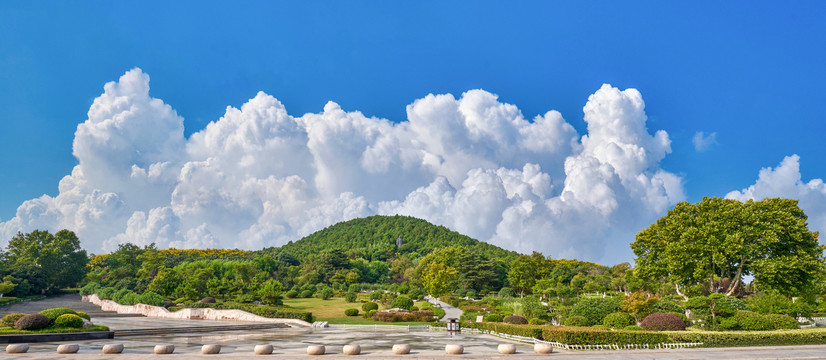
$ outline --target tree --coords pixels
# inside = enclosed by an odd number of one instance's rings
[[[47,231],[36,230],[27,234],[19,233],[9,241],[6,257],[7,268],[11,273],[21,275],[16,277],[34,280],[38,279],[40,290],[44,292],[75,285],[83,279],[88,258],[86,251],[80,248],[80,241],[72,231],[62,230],[53,235]]]
[[[431,262],[424,271],[421,277],[421,281],[426,291],[432,296],[439,297],[448,293],[451,288],[452,283],[456,280],[457,273],[456,269],[439,262]]]
[[[823,254],[824,247],[817,242],[818,233],[809,231],[806,223],[807,217],[794,200],[784,199],[767,199],[742,203],[735,200],[715,198],[704,198],[701,202],[693,204],[685,202],[678,203],[668,214],[638,234],[631,246],[637,258],[633,275],[655,282],[665,280],[673,282],[678,293],[683,296],[679,288],[704,283],[710,293],[719,292],[731,295],[742,286],[742,277],[752,275],[756,284],[765,289],[774,289],[788,296],[795,296],[811,292],[818,287],[817,281],[826,267]],[[721,288],[716,288],[715,284],[726,284]]]
[[[526,290],[531,290],[536,283],[539,269],[534,258],[526,255],[521,255],[511,263],[510,270],[508,273],[508,280],[512,286],[519,291],[520,296],[524,296]]]
[[[280,282],[273,280],[268,280],[262,284],[258,291],[258,294],[260,298],[262,303],[266,305],[282,305],[282,299],[281,295],[282,291],[282,285]]]

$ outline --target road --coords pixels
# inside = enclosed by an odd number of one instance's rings
[[[458,319],[462,316],[463,311],[442,301],[437,298],[434,298],[428,295],[425,299],[429,302],[440,306],[445,312],[445,316],[440,319],[440,322],[447,322],[447,319],[452,318]]]

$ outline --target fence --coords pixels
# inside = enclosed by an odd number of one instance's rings
[[[644,349],[680,349],[700,346],[704,343],[670,343],[648,344],[627,344],[621,346],[617,344],[591,345],[567,344],[556,342],[550,342],[528,337],[482,330],[476,329],[466,329],[464,328],[460,330],[463,332],[479,334],[487,334],[510,340],[528,343],[534,343],[549,344],[556,349],[593,351],[594,350],[621,350]]]

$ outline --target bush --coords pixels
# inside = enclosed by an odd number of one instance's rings
[[[736,321],[737,329],[749,331],[756,331],[773,330],[774,328],[773,323],[767,318],[757,313],[744,310],[738,310],[732,318]]]
[[[294,290],[289,290],[291,291],[286,292],[285,296],[290,299],[295,298],[299,295],[298,291]]]
[[[54,323],[56,327],[79,328],[83,328],[83,318],[77,315],[69,314],[65,314],[60,316],[56,319]]]
[[[657,344],[667,342],[669,338],[668,334],[663,333],[643,331],[614,331],[595,328],[577,328],[555,327],[545,327],[542,332],[543,340],[558,342],[566,344],[595,345],[615,344],[622,346],[629,344]]]
[[[512,315],[505,317],[503,320],[504,323],[513,324],[528,324],[528,320],[525,317],[517,315]]]
[[[216,301],[214,297],[205,297],[198,302],[203,303],[216,303]]]
[[[246,311],[263,317],[274,318],[285,318],[298,319],[312,323],[314,321],[312,313],[302,311],[292,308],[264,305],[257,305],[248,303],[228,302],[209,304],[211,303],[201,303],[195,302],[193,303],[184,303],[180,306],[173,306],[168,309],[173,312],[184,308],[203,308],[226,309],[236,309]]]
[[[345,296],[345,301],[351,303],[352,303],[356,302],[357,296],[355,292],[347,292]]]
[[[499,291],[498,296],[501,298],[511,297],[515,297],[516,295],[514,291],[510,288],[508,287],[504,287]]]
[[[800,323],[794,318],[790,316],[781,314],[771,314],[763,316],[772,324],[775,329],[799,329]]]
[[[587,326],[598,324],[602,324],[603,320],[607,315],[621,310],[620,302],[618,299],[610,298],[582,298],[571,308],[570,315],[584,316],[588,321]]]
[[[503,320],[503,316],[499,314],[495,313],[488,313],[483,316],[484,321],[487,322],[502,322]]]
[[[77,315],[82,318],[87,320],[91,320],[90,316],[87,313],[83,312],[77,312]]]
[[[378,310],[379,307],[377,303],[369,302],[362,304],[362,306],[361,307],[363,311],[368,312],[371,310]]]
[[[80,288],[79,293],[81,295],[91,295],[97,293],[97,292],[101,287],[100,283],[95,282],[91,282]]]
[[[52,309],[47,309],[40,312],[40,313],[47,317],[50,321],[50,323],[54,323],[55,320],[60,316],[65,314],[69,314],[78,315],[74,310],[66,308],[50,308]]]
[[[623,330],[630,331],[644,331],[644,330],[641,326],[637,325],[631,325],[624,327]]]
[[[154,306],[164,306],[165,299],[160,295],[154,292],[148,291],[138,296],[137,303],[141,303]]]
[[[310,298],[313,296],[314,292],[311,290],[304,290],[300,293],[300,297],[303,298]]]
[[[771,331],[753,332],[731,331],[724,332],[708,331],[689,331],[668,333],[671,342],[702,342],[704,347],[730,347],[763,346],[801,345],[818,344],[822,344],[826,343],[826,332],[821,328],[812,328],[810,329],[802,329],[790,331]]]
[[[678,317],[679,318],[684,322],[686,327],[688,327],[692,325],[691,321],[686,317],[684,313],[680,312],[668,312],[668,313]]]
[[[684,313],[684,309],[679,305],[673,301],[669,300],[661,299],[651,307],[655,312],[672,313]]]
[[[409,297],[404,295],[400,295],[393,300],[391,307],[395,308],[399,308],[409,310],[413,307],[413,302]]]
[[[528,323],[532,325],[542,325],[546,324],[546,321],[543,320],[538,318],[531,318]]]
[[[37,330],[42,329],[47,327],[51,324],[51,320],[47,316],[40,313],[31,314],[25,315],[17,320],[14,325],[15,328],[19,330]]]
[[[603,325],[609,328],[621,329],[627,326],[635,324],[635,320],[633,316],[627,313],[623,312],[615,312],[606,316],[603,320]]]
[[[167,300],[163,302],[162,306],[166,308],[169,308],[176,305],[176,303],[172,301]]]
[[[326,300],[330,299],[333,295],[333,290],[327,286],[320,291],[319,297],[323,300]]]
[[[0,324],[4,325],[5,326],[14,326],[15,322],[22,317],[26,315],[27,314],[21,313],[12,313],[5,316],[0,319]]]
[[[594,325],[590,328],[595,329],[608,330],[612,329],[611,328],[607,326],[603,325]]]
[[[379,291],[373,291],[375,292],[371,293],[370,298],[372,300],[380,300],[382,296],[383,293]]]
[[[563,320],[563,324],[567,326],[589,326],[589,322],[588,319],[583,316],[579,315],[573,315],[575,316],[570,316],[566,318]]]
[[[685,330],[685,322],[675,315],[666,313],[653,313],[642,320],[641,324],[640,324],[643,329],[651,331],[667,331],[665,330],[676,331]]]
[[[359,310],[354,308],[349,308],[351,309],[346,309],[344,312],[346,316],[356,316],[359,314]]]
[[[418,288],[411,289],[413,290],[408,291],[407,295],[411,298],[415,300],[422,300],[425,294],[424,291]]]

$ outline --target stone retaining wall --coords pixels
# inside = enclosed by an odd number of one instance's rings
[[[282,323],[292,326],[307,327],[311,327],[312,324],[302,320],[297,319],[271,318],[264,317],[240,310],[235,310],[204,308],[187,308],[172,312],[163,307],[144,304],[128,305],[122,305],[110,300],[102,300],[95,294],[82,296],[82,301],[91,303],[101,307],[102,311],[113,311],[119,314],[138,314],[149,317],[172,319],[220,320],[229,320],[272,323]]]

